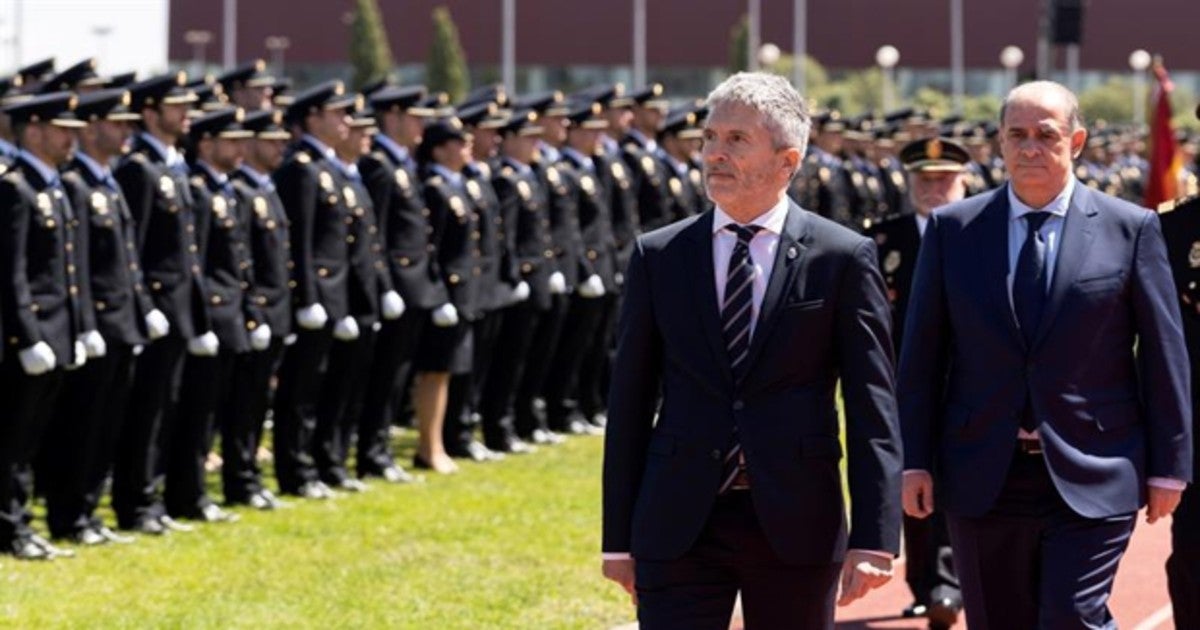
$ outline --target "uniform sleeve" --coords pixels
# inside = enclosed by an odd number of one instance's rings
[[[16,341],[16,347],[23,349],[42,341],[36,315],[31,308],[33,301],[26,268],[27,244],[32,210],[27,199],[21,195],[16,185],[7,181],[0,181],[0,284],[0,302],[5,321],[5,334]]]
[[[317,291],[315,279],[313,255],[313,235],[318,189],[317,179],[312,170],[300,164],[293,162],[285,166],[275,174],[276,187],[290,223],[291,252],[295,264],[293,276],[296,283],[294,291],[297,303],[303,307],[309,306],[317,302]]]

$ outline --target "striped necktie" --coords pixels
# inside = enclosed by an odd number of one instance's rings
[[[753,287],[756,271],[750,256],[750,242],[763,227],[756,225],[742,226],[731,224],[724,228],[735,233],[737,238],[729,263],[721,311],[722,332],[735,382],[740,382],[745,374],[751,339],[751,323],[754,317],[753,298]],[[745,458],[735,428],[731,445],[725,454],[722,479],[718,493],[724,493],[745,479]]]

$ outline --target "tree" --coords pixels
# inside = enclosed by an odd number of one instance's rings
[[[749,69],[748,47],[749,43],[749,15],[743,14],[735,24],[730,32],[729,57],[731,74]]]
[[[356,89],[371,82],[387,77],[393,67],[393,57],[382,22],[377,0],[356,0],[356,7],[351,24],[351,32],[349,58],[353,68],[352,87]]]
[[[469,88],[469,78],[465,55],[460,42],[457,28],[448,9],[441,5],[433,10],[434,35],[427,62],[427,80],[430,90],[447,92],[452,101],[457,101],[464,97]]]

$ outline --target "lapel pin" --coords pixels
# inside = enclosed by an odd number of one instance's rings
[[[789,260],[793,260],[797,258],[798,254],[798,249],[794,246],[790,246],[788,250],[786,255]]]

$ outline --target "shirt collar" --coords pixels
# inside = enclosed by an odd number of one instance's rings
[[[564,147],[561,152],[570,158],[577,166],[581,166],[590,171],[592,170],[594,166],[591,160],[589,159],[580,152],[571,147]]]
[[[111,175],[111,171],[107,166],[103,165],[81,150],[76,150],[75,155],[78,162],[86,167],[92,174],[95,179],[100,180],[105,180]]]
[[[457,187],[462,185],[463,177],[461,173],[456,173],[452,171],[440,164],[434,163],[431,167],[436,174],[440,175],[453,185]]]
[[[750,223],[760,226],[763,230],[770,232],[776,235],[782,234],[790,205],[790,201],[787,195],[781,195],[780,201],[771,208],[754,219]],[[729,216],[719,206],[714,209],[713,232],[718,233],[731,224],[741,225]]]
[[[377,143],[386,151],[389,153],[394,160],[400,163],[406,163],[409,159],[409,152],[407,148],[400,145],[389,137],[382,133],[377,133],[374,138]]]
[[[559,149],[553,146],[548,143],[542,142],[539,149],[547,164],[552,164],[559,161],[561,158],[561,153]]]
[[[243,163],[238,169],[247,175],[260,186],[264,186],[267,184],[272,182],[271,177],[267,174],[262,173],[245,163]]]
[[[1048,204],[1043,208],[1034,209],[1020,201],[1016,195],[1010,182],[1007,188],[1007,192],[1010,209],[1010,221],[1018,220],[1027,213],[1044,210],[1060,217],[1065,218],[1075,186],[1075,178],[1071,177],[1061,192]]]
[[[156,152],[163,161],[169,166],[173,166],[181,159],[174,147],[165,145],[163,142],[148,132],[143,132],[140,136],[142,140]]]
[[[196,167],[202,171],[219,186],[224,187],[228,182],[228,176],[213,169],[211,165],[201,160],[196,160],[195,163]]]
[[[645,150],[653,152],[659,147],[653,138],[648,137],[639,130],[635,128],[630,128],[629,135],[633,137]]]
[[[21,148],[18,154],[19,158],[31,166],[38,174],[47,185],[54,185],[58,180],[58,172],[36,157],[31,153]]]
[[[520,174],[525,175],[531,171],[531,167],[507,156],[503,157],[503,163],[509,166],[515,170]]]
[[[336,161],[336,156],[332,148],[331,148],[310,134],[304,134],[301,139],[320,152],[324,156],[332,161]]]

